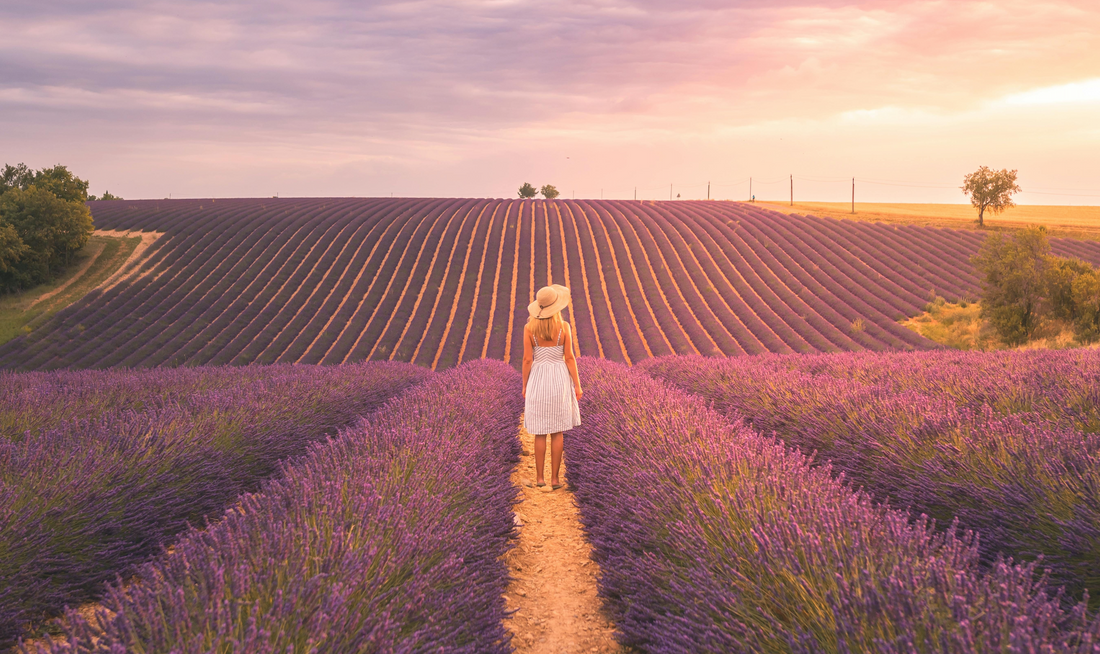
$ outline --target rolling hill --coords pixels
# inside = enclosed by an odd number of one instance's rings
[[[289,362],[323,364],[390,359],[441,369],[486,356],[519,365],[527,303],[539,287],[553,281],[573,288],[573,305],[565,317],[575,325],[580,353],[628,363],[663,354],[737,355],[763,353],[918,350],[937,346],[896,322],[920,312],[934,293],[949,299],[978,296],[978,281],[968,260],[985,236],[978,232],[786,215],[743,203],[469,199],[311,198],[91,202],[97,229],[164,233],[120,283],[86,296],[31,333],[0,346],[0,367],[11,369],[138,367]],[[1052,239],[1053,251],[1100,264],[1100,243]]]

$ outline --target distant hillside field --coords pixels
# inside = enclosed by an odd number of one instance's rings
[[[796,202],[791,206],[785,202],[758,202],[762,207],[786,213],[810,214],[836,218],[944,226],[966,229],[976,229],[977,210],[968,204],[855,203],[856,214],[851,214],[851,204],[844,202]],[[1013,229],[1031,225],[1044,225],[1056,235],[1064,232],[1079,237],[1100,239],[1100,206],[1019,205],[996,215],[987,213],[984,221],[987,227]]]
[[[164,233],[123,279],[80,300],[31,333],[0,346],[0,367],[15,369],[131,367],[291,362],[328,364],[389,359],[440,369],[487,356],[519,366],[527,305],[536,289],[552,281],[573,288],[573,305],[565,317],[575,325],[580,353],[629,363],[664,354],[738,354],[929,349],[936,345],[897,323],[920,312],[934,293],[950,300],[978,296],[978,281],[968,260],[985,236],[978,232],[789,215],[746,203],[466,199],[330,198],[91,202],[97,229]],[[1054,252],[1100,263],[1100,242],[1052,239]]]

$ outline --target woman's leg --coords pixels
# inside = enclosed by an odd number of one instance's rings
[[[551,455],[552,473],[551,482],[554,486],[559,484],[559,472],[563,454],[564,445],[563,438],[563,434],[560,432],[551,435]]]
[[[544,473],[547,435],[535,435],[534,441],[536,472],[536,479],[537,483],[544,483]]]

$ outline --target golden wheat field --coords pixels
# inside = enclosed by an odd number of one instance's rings
[[[856,214],[851,214],[851,203],[839,202],[795,202],[793,206],[782,202],[757,202],[769,208],[787,213],[810,214],[828,217],[871,221],[928,224],[965,228],[974,224],[977,216],[976,210],[968,204],[855,203]],[[991,227],[1016,228],[1028,225],[1042,225],[1054,230],[1084,231],[1100,233],[1100,206],[1018,205],[998,215],[985,215],[985,224]]]

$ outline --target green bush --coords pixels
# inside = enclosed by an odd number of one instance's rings
[[[1034,334],[1049,303],[1047,296],[1048,287],[1047,276],[1050,248],[1044,227],[1034,227],[1023,230],[1008,238],[999,233],[989,235],[972,260],[982,277],[983,293],[981,311],[982,318],[988,320],[1002,338],[1009,344],[1019,344],[1025,342]]]
[[[86,205],[88,183],[76,177],[64,166],[59,165],[33,172],[23,164],[16,166],[6,165],[0,172],[0,293],[20,290],[49,281],[72,261],[72,256],[86,244],[94,228],[91,214]]]
[[[1083,342],[1091,342],[1100,338],[1100,271],[1092,269],[1076,277],[1072,284],[1072,295],[1075,311],[1074,329],[1076,338]]]
[[[1036,227],[1019,232],[1009,238],[999,233],[990,235],[972,260],[982,277],[983,291],[981,317],[989,321],[1007,344],[1020,344],[1031,338],[1044,319],[1050,318],[1072,324],[1076,339],[1082,343],[1100,340],[1100,272],[1085,261],[1052,256],[1044,228]]]
[[[1074,322],[1077,317],[1076,303],[1074,298],[1073,287],[1075,281],[1080,275],[1092,272],[1092,266],[1082,260],[1047,256],[1047,295],[1049,302],[1051,314],[1056,319]]]

